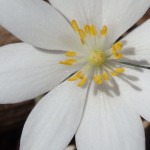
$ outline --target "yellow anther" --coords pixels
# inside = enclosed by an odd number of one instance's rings
[[[79,29],[77,22],[74,20],[72,20],[71,23],[71,25],[74,30],[74,31],[78,31]]]
[[[87,78],[85,77],[81,71],[79,71],[75,75],[69,78],[68,81],[74,81],[80,79],[82,80],[79,82],[80,83],[79,85],[83,86],[81,84],[83,84],[84,81],[86,82],[85,79]],[[81,81],[82,81],[82,82]],[[80,82],[81,82],[81,83]]]
[[[85,33],[90,34],[90,26],[89,25],[85,25],[84,28]]]
[[[117,68],[114,70],[118,73],[123,73],[125,71],[124,68]]]
[[[109,80],[109,76],[108,73],[105,72],[101,75],[103,75],[103,79],[105,80]]]
[[[79,78],[77,76],[73,76],[69,78],[68,77],[68,81],[75,81]]]
[[[77,85],[77,86],[81,87],[85,85],[87,81],[87,77],[85,77],[82,79],[81,80]]]
[[[79,34],[81,39],[84,40],[86,36],[85,32],[81,29],[79,29]]]
[[[69,66],[76,62],[78,60],[74,59],[67,59],[64,61],[59,61],[59,64],[61,64]]]
[[[81,79],[85,77],[84,76],[81,71],[79,71],[76,73],[76,77],[81,78]]]
[[[119,53],[113,53],[113,55],[115,59],[119,59],[123,58],[123,54]]]
[[[117,51],[115,47],[113,45],[112,47],[112,51],[113,55],[115,53],[117,53]]]
[[[102,84],[102,80],[100,75],[94,75],[93,79],[96,84]]]
[[[65,56],[69,57],[73,57],[76,56],[76,52],[72,51],[69,51],[65,53]]]
[[[111,75],[114,76],[118,76],[118,73],[114,71],[115,72],[111,72]]]
[[[107,26],[104,25],[100,32],[100,33],[102,36],[106,36],[108,31],[108,30]]]
[[[59,65],[60,64],[66,65],[69,66],[73,64],[65,61],[59,61]]]
[[[84,43],[84,39],[81,39],[81,42],[84,46],[85,41]]]
[[[69,63],[73,64],[74,63],[78,61],[75,59],[67,59],[66,62]]]
[[[97,32],[95,27],[96,26],[92,25],[90,27],[90,32],[92,36],[96,36]]]
[[[123,48],[123,43],[122,42],[118,42],[113,45],[113,49],[120,50]]]
[[[120,74],[118,73],[123,73],[124,72],[124,68],[116,68],[115,71],[111,72],[111,75],[114,76],[118,76]]]

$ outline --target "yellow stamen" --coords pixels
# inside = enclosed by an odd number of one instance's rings
[[[103,73],[103,79],[105,80],[109,80],[109,76],[108,73],[104,72],[106,73]]]
[[[71,25],[74,30],[74,31],[78,31],[79,29],[77,22],[74,20],[72,20]]]
[[[64,61],[59,61],[59,64],[68,65],[66,66],[74,65],[72,64],[78,61],[75,59],[67,59]]]
[[[115,72],[111,72],[111,75],[114,76],[118,76],[118,73],[114,71]]]
[[[65,53],[65,56],[69,57],[73,57],[76,56],[76,52],[72,51],[69,51]]]
[[[71,63],[71,64],[77,62],[77,60],[75,59],[66,59],[66,62]]]
[[[100,33],[102,36],[106,36],[108,31],[108,30],[107,26],[104,25],[100,32]]]
[[[75,75],[69,78],[68,81],[74,81],[78,79],[82,79],[81,80],[85,78],[85,77],[81,71],[78,71]]]
[[[97,32],[95,27],[96,26],[92,25],[90,27],[90,31],[92,32],[90,32],[92,36],[96,36]]]
[[[84,40],[86,36],[85,32],[81,29],[79,29],[79,34],[81,39]]]
[[[119,53],[113,53],[113,55],[115,59],[119,59],[123,58],[123,54]]]
[[[85,25],[84,28],[85,33],[90,34],[90,26],[89,25]]]
[[[93,79],[96,84],[102,84],[102,80],[100,75],[94,75]]]
[[[59,65],[60,64],[66,65],[69,66],[73,64],[65,61],[59,61]]]
[[[114,70],[118,73],[123,73],[125,71],[124,68],[117,68]]]
[[[120,74],[118,73],[123,73],[124,72],[124,68],[116,68],[114,72],[111,72],[111,75],[114,76],[118,76]]]
[[[80,78],[80,79],[84,78],[84,76],[81,71],[79,71],[76,73],[76,77]]]
[[[115,53],[117,53],[117,51],[115,47],[113,45],[112,47],[112,51],[113,55]]]
[[[113,48],[117,50],[121,50],[123,47],[123,43],[122,42],[118,42],[114,44],[113,47]]]
[[[81,42],[84,46],[85,43],[83,39],[81,39]]]
[[[75,81],[79,78],[77,76],[73,76],[69,78],[68,77],[68,81]]]
[[[77,85],[77,86],[81,87],[85,85],[87,81],[87,77],[85,77],[82,79],[81,80]]]

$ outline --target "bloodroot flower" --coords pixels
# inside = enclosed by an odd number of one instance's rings
[[[150,100],[149,96],[150,90],[150,72],[147,68],[150,64],[150,20],[147,21],[124,38],[118,38],[139,20],[150,6],[150,0],[49,0],[51,5],[41,0],[0,0],[0,24],[20,39],[26,43],[12,44],[0,47],[0,103],[4,104],[9,103],[15,103],[34,98],[46,92],[50,91],[35,107],[29,116],[23,130],[20,149],[23,150],[64,150],[75,134],[76,138],[77,150],[145,150],[145,145],[144,132],[142,122],[140,116],[150,121]]]

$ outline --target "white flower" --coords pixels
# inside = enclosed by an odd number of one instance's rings
[[[21,150],[63,150],[68,144],[76,133],[76,142],[78,150],[145,150],[144,132],[140,116],[150,121],[150,101],[149,97],[150,87],[150,70],[134,67],[134,65],[149,66],[150,60],[150,19],[141,26],[121,40],[116,42],[118,38],[138,20],[139,20],[150,6],[150,0],[54,0],[50,0],[51,5],[40,0],[0,0],[0,24],[11,32],[23,41],[30,44],[21,43],[4,46],[0,48],[0,103],[12,103],[19,102],[36,97],[51,90],[36,106],[30,115],[25,125],[21,142]],[[68,80],[64,81],[67,77]]]

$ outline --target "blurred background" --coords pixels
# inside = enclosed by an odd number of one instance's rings
[[[33,108],[36,103],[36,101],[35,100],[31,100],[29,101],[17,104],[5,105],[0,105],[0,150],[19,150],[19,143],[22,130],[24,123],[30,112]],[[22,42],[19,40],[10,33],[0,26],[0,46],[2,46],[11,43],[13,43]],[[143,120],[143,124],[145,129],[146,143],[146,150],[150,150],[150,124],[147,122]],[[136,24],[123,35],[124,36],[132,30],[150,18],[150,9],[149,9],[143,18],[139,20]],[[75,150],[74,142],[74,138],[69,145],[72,145],[68,147],[67,150]]]

